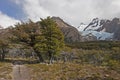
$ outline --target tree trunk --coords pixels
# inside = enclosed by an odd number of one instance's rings
[[[2,60],[3,62],[5,58],[5,54],[3,52],[2,56]]]
[[[52,64],[53,62],[53,54],[49,51],[48,50],[49,56],[49,64]]]
[[[0,52],[0,62],[1,60],[2,54]]]
[[[1,59],[3,62],[5,58],[5,51],[2,47]]]
[[[64,59],[64,64],[67,60],[67,56],[65,54]]]
[[[44,62],[44,60],[41,54],[40,53],[36,53],[38,57],[40,62]]]
[[[52,64],[53,62],[53,57],[50,57],[49,62],[49,64]]]

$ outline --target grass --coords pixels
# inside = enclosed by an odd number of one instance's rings
[[[82,79],[87,80],[104,80],[102,79],[107,80],[119,80],[120,78],[120,74],[113,70],[109,70],[108,68],[99,66],[95,66],[86,64],[82,65],[82,64],[71,63],[67,63],[63,64],[61,63],[57,63],[59,64],[50,64],[52,65],[46,64],[35,64],[27,65],[29,69],[32,76],[31,75],[32,79],[33,80],[82,80],[80,79],[84,80]]]
[[[12,80],[11,74],[12,70],[12,65],[10,63],[0,62],[0,79]]]

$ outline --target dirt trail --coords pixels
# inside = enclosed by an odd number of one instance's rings
[[[24,65],[14,65],[13,68],[13,80],[31,80],[30,77],[29,72],[26,66]]]

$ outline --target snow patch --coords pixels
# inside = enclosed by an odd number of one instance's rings
[[[97,37],[97,40],[103,40],[112,39],[114,34],[114,33],[101,32],[93,31],[82,31],[82,36],[85,36],[91,34],[89,35],[93,34],[92,35]]]

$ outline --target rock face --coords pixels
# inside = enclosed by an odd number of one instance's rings
[[[82,40],[80,41],[84,41],[82,42],[87,41],[97,41],[97,37],[90,33],[91,34],[88,34],[84,36],[82,36]]]
[[[108,22],[103,25],[103,28],[105,28],[105,31],[110,33],[114,33],[113,39],[116,40],[120,40],[120,18],[114,18],[113,20]]]
[[[111,22],[110,20],[105,23],[102,27],[104,28],[106,32],[113,33],[117,32],[118,28],[119,30],[120,24],[120,19],[118,18],[114,18]]]
[[[65,37],[65,41],[68,42],[80,42],[81,40],[81,36],[78,30],[74,27],[68,24],[61,19],[62,18],[56,17],[52,17],[52,19],[56,22],[58,26],[61,30],[63,33]]]

